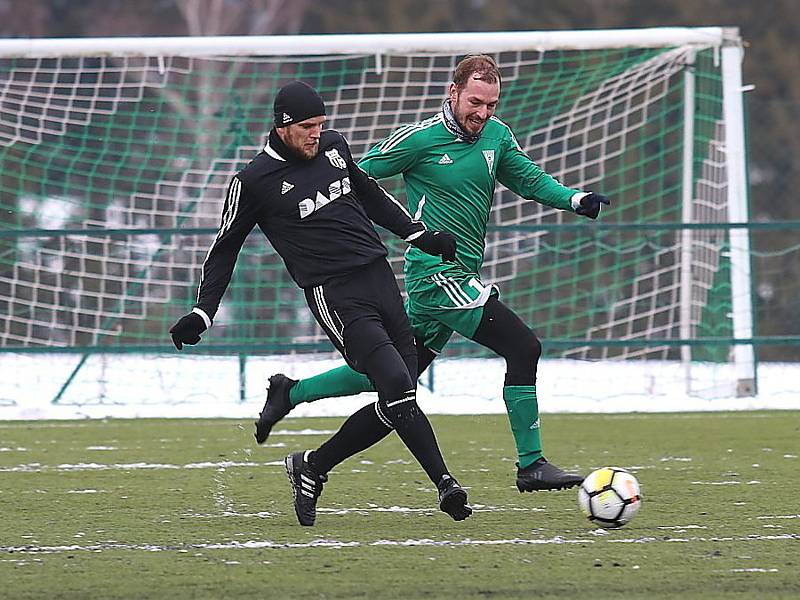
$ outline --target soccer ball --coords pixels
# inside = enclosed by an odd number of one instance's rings
[[[605,467],[594,471],[585,478],[578,490],[578,504],[580,508],[590,521],[602,527],[609,528],[621,527],[630,521],[640,509],[642,501],[638,482],[634,476],[626,470],[615,467]]]

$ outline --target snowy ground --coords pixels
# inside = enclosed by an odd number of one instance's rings
[[[79,355],[26,355],[0,354],[0,420],[124,417],[217,417],[252,418],[261,410],[267,377],[278,371],[295,378],[310,376],[342,363],[337,358],[311,359],[300,356],[250,357],[242,364],[237,357],[92,355],[70,380],[81,359]],[[543,413],[574,412],[655,412],[800,408],[800,363],[762,363],[758,369],[758,394],[753,397],[735,397],[733,372],[729,365],[693,364],[690,370],[676,362],[546,360],[540,363],[538,386],[540,409]],[[423,374],[418,396],[421,407],[430,414],[480,414],[505,412],[501,391],[505,364],[499,359],[438,359],[434,365],[432,392],[429,373]],[[375,398],[374,393],[352,397],[329,399],[299,406],[290,416],[345,416]]]

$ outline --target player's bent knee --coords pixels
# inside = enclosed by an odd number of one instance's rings
[[[416,386],[406,371],[401,369],[388,373],[381,373],[380,375],[371,377],[375,384],[376,390],[381,398],[396,399],[406,395],[409,390],[414,391]]]
[[[382,399],[378,401],[378,406],[380,411],[391,423],[395,429],[402,429],[404,425],[413,421],[422,413],[416,401],[416,395],[414,390],[411,390],[402,396],[394,399],[386,400]]]

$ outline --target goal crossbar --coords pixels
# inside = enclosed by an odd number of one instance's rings
[[[14,39],[0,40],[0,58],[12,57],[119,56],[154,56],[163,55],[189,57],[220,55],[228,56],[354,54],[434,52],[485,52],[527,50],[589,50],[605,48],[660,48],[695,44],[709,47],[740,43],[738,27],[663,27],[661,28],[564,31],[462,32],[452,33],[381,34],[241,36],[73,38],[33,39]]]

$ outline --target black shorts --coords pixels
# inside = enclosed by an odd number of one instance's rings
[[[304,289],[308,304],[316,320],[351,367],[357,371],[364,373],[364,359],[381,346],[392,343],[402,357],[416,355],[413,335],[394,274],[385,258],[381,258],[349,274],[331,279],[319,286]],[[416,365],[416,357],[411,363]]]

